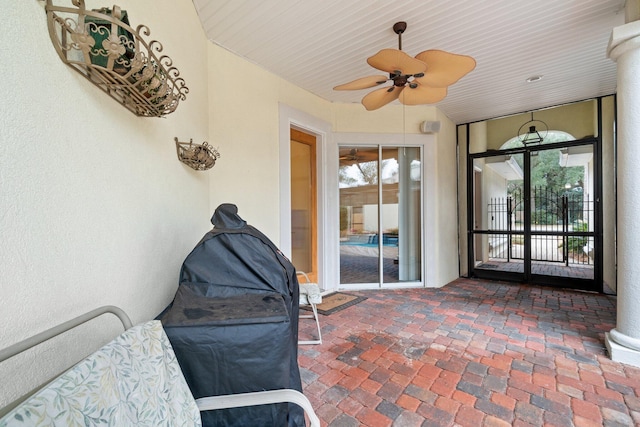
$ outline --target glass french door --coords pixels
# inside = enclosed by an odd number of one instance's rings
[[[421,207],[422,193],[421,152],[420,147],[352,146],[340,146],[339,151],[340,249],[340,284],[364,287],[393,286],[422,283],[422,211]]]
[[[593,142],[581,142],[541,145],[505,151],[499,154],[474,155],[471,163],[470,246],[470,270],[474,276],[481,277],[521,281],[598,291],[595,279],[601,267],[597,264],[598,215],[595,207],[597,184]]]

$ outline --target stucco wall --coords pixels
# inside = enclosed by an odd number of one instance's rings
[[[438,191],[436,200],[438,204],[436,223],[438,250],[436,254],[438,260],[436,265],[438,269],[436,282],[438,286],[442,286],[458,278],[460,274],[458,236],[457,195],[457,165],[456,127],[447,117],[438,110],[436,119],[441,122],[441,129],[436,139],[437,147],[437,160],[438,170],[437,177],[438,181],[437,186]]]
[[[557,130],[567,132],[576,138],[580,139],[595,135],[596,123],[595,117],[596,105],[595,100],[590,100],[534,112],[533,116],[534,120],[540,120],[546,123],[549,130]],[[519,129],[527,122],[531,120],[531,113],[525,113],[487,121],[487,142],[486,149],[500,149],[501,145],[510,139],[517,136]],[[540,123],[534,123],[539,131],[545,130]],[[526,132],[529,128],[525,126],[522,132]],[[471,150],[472,153],[479,152],[484,150],[477,151]]]
[[[209,227],[208,185],[211,174],[192,171],[177,160],[173,137],[200,142],[208,139],[206,40],[190,0],[121,0],[117,3],[128,12],[133,26],[144,23],[151,29],[151,39],[159,39],[191,90],[176,112],[162,119],[136,117],[59,60],[49,38],[43,4],[34,0],[17,1],[0,3],[4,31],[0,41],[0,90],[4,97],[0,107],[0,296],[0,348],[100,305],[111,304],[124,308],[136,323],[156,316],[174,295],[181,261]],[[96,325],[87,325],[84,334],[62,337],[64,352],[43,346],[23,357],[0,364],[0,407],[33,385],[36,376],[46,377],[74,362],[82,355],[113,336],[118,323],[107,317]],[[33,353],[46,362],[35,365],[29,363]],[[88,8],[103,7],[103,2],[87,1]]]
[[[293,85],[265,70],[213,44],[209,44],[208,50],[209,76],[209,118],[212,144],[219,148],[222,155],[212,175],[210,189],[210,207],[212,211],[221,203],[229,202],[237,205],[241,216],[263,232],[277,244],[280,224],[279,219],[279,104],[283,103],[327,122],[332,122],[332,104]]]

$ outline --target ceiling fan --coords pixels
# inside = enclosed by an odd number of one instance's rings
[[[351,150],[350,148],[348,153],[345,152],[345,150],[339,150],[341,151],[339,159],[341,161],[358,161],[361,159],[358,155],[358,149],[356,148],[352,148]]]
[[[470,56],[455,54],[439,50],[427,50],[420,53],[413,58],[402,51],[402,41],[401,37],[407,26],[406,22],[397,22],[392,28],[399,38],[399,49],[383,49],[367,59],[368,64],[377,69],[389,73],[389,76],[379,75],[365,77],[334,87],[334,90],[358,90],[370,88],[392,81],[392,86],[378,89],[371,92],[362,99],[362,103],[368,111],[377,109],[397,99],[406,105],[432,104],[440,101],[446,97],[448,87],[456,82],[475,68],[477,62]]]

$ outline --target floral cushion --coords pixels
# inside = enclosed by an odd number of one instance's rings
[[[91,425],[118,426],[201,426],[200,414],[175,357],[174,352],[163,329],[160,321],[151,321],[129,329],[99,350],[82,361],[0,419],[0,426],[87,426]]]

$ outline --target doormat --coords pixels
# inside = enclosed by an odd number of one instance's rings
[[[368,298],[342,292],[338,292],[322,297],[322,303],[317,305],[317,310],[320,314],[327,315],[337,312],[366,300]],[[311,305],[304,305],[299,308],[306,310],[312,311]]]

